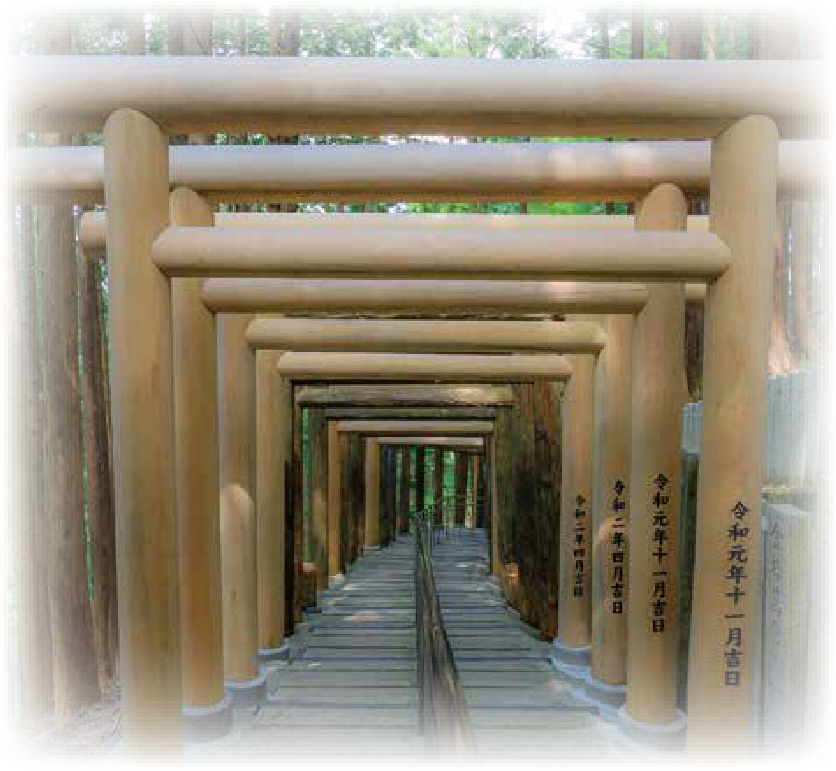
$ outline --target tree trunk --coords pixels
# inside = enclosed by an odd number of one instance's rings
[[[790,243],[795,247],[795,240],[791,233],[794,203],[790,201],[780,201],[778,205],[777,230],[775,237],[775,255],[773,289],[773,306],[769,361],[769,374],[783,374],[796,366],[788,335],[788,321],[791,317],[787,307],[791,252]],[[799,21],[791,15],[755,12],[749,17],[748,53],[751,59],[785,60],[799,58]],[[793,281],[796,275],[796,266],[792,264]]]
[[[211,8],[197,10],[191,9],[184,11],[181,15],[183,54],[187,56],[213,56],[213,36],[212,32],[213,16]],[[188,134],[187,144],[198,145],[215,144],[215,135],[211,133]]]
[[[670,11],[668,26],[668,39],[669,59],[701,59],[703,31],[703,13],[699,11],[677,9]],[[686,305],[685,320],[685,337],[684,348],[687,389],[691,399],[696,400],[701,398],[702,376],[704,312],[702,306]],[[700,203],[689,199],[689,213],[697,213],[700,208]]]
[[[85,467],[87,482],[87,509],[91,532],[93,577],[92,620],[98,660],[99,682],[103,692],[109,690],[116,677],[116,661],[118,646],[117,587],[114,504],[110,473],[101,344],[101,285],[98,260],[82,255],[79,274],[81,310],[83,367],[82,396],[84,407],[84,427],[83,434]]]
[[[644,59],[645,35],[644,25],[645,23],[645,12],[639,8],[631,12],[631,59]]]
[[[537,491],[536,542],[538,546],[536,578],[536,587],[540,619],[539,628],[544,639],[552,640],[557,632],[557,617],[559,558],[561,455],[561,445],[560,404],[558,396],[559,384],[536,380],[533,386],[534,398],[534,430]]]
[[[126,42],[125,53],[129,55],[144,55],[146,52],[146,36],[144,15],[144,11],[130,11],[125,13]]]
[[[48,587],[49,563],[49,523],[44,505],[42,378],[42,356],[38,320],[37,263],[35,249],[35,210],[31,207],[19,207],[20,225],[18,258],[16,262],[19,328],[18,349],[20,353],[19,379],[18,429],[24,478],[20,479],[20,500],[16,516],[18,544],[18,586],[21,716],[24,727],[37,727],[53,711],[52,640]]]
[[[425,507],[425,487],[426,455],[424,447],[416,447],[416,475],[415,479],[416,499],[416,513],[423,511]]]
[[[532,626],[538,626],[536,599],[536,520],[537,516],[536,475],[534,452],[534,431],[533,396],[530,382],[512,386],[517,396],[516,417],[514,424],[514,461],[515,521],[511,524],[517,549],[519,578],[519,610],[522,620]]]
[[[785,290],[787,282],[787,269],[789,242],[789,233],[792,210],[792,203],[782,201],[778,203],[777,220],[778,225],[775,235],[775,248],[771,333],[768,361],[768,370],[770,375],[781,375],[792,369],[794,363],[787,336],[787,321],[785,305]]]
[[[79,385],[78,306],[73,210],[67,207],[47,206],[41,209],[41,263],[47,267],[43,274],[44,360],[44,486],[46,511],[50,522],[49,549],[49,591],[53,652],[53,679],[56,719],[63,724],[82,706],[95,702],[100,697],[88,585],[81,443],[81,409]],[[38,40],[40,52],[46,54],[68,54],[72,50],[69,18],[52,15],[43,21]],[[44,144],[67,145],[72,138],[65,135],[44,135]]]
[[[793,206],[792,219],[793,247],[792,265],[793,269],[793,300],[792,305],[793,317],[793,346],[795,358],[799,361],[807,361],[813,356],[813,348],[810,331],[810,268],[812,260],[811,219],[811,208],[808,201],[796,201]]]
[[[268,24],[269,28],[270,55],[277,56],[298,56],[300,51],[300,15],[298,10],[271,7]],[[268,137],[268,144],[298,144],[299,136],[272,136]],[[268,205],[268,211],[277,212],[295,212],[298,208],[298,204],[292,203]]]

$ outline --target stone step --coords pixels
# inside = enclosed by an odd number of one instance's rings
[[[410,686],[389,686],[381,687],[359,686],[349,687],[345,686],[315,687],[286,686],[279,689],[269,697],[269,703],[285,704],[289,703],[308,704],[342,704],[395,706],[400,707],[419,705],[419,697],[417,688]]]
[[[331,659],[308,659],[302,658],[291,663],[286,669],[293,671],[351,671],[378,670],[383,667],[388,671],[415,671],[416,665],[415,659],[387,659],[383,665],[380,659],[335,658]]]
[[[408,708],[394,708],[390,705],[378,708],[359,705],[351,705],[328,707],[312,704],[271,704],[259,709],[253,728],[268,728],[290,726],[351,727],[396,727],[417,730],[417,712],[413,705]]]
[[[365,671],[282,671],[277,678],[277,686],[280,690],[292,688],[318,688],[359,687],[363,688],[408,687],[416,687],[416,675],[414,671],[388,671],[384,669]]]

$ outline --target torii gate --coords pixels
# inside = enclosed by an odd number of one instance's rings
[[[174,467],[171,311],[167,276],[219,275],[363,276],[364,272],[412,277],[555,278],[682,281],[697,278],[710,281],[706,302],[705,410],[691,660],[690,735],[695,745],[733,735],[749,716],[755,585],[731,607],[718,588],[725,570],[724,533],[757,511],[760,482],[760,446],[771,273],[768,269],[775,205],[779,126],[791,131],[809,127],[811,68],[800,63],[738,62],[513,62],[336,60],[331,63],[253,59],[233,68],[223,61],[173,61],[165,57],[85,61],[85,57],[31,57],[20,113],[30,129],[105,129],[105,196],[109,207],[108,244],[112,281],[114,446],[117,511],[120,521],[120,618],[126,734],[134,742],[175,736],[181,701]],[[154,120],[170,131],[271,128],[275,134],[327,129],[376,133],[401,130],[510,133],[587,133],[711,137],[711,235],[641,233],[603,239],[598,234],[494,236],[441,232],[421,250],[395,232],[379,232],[373,240],[315,229],[292,242],[245,230],[238,234],[168,230],[168,153],[164,135]],[[758,554],[759,530],[752,526],[734,547]],[[724,658],[708,654],[733,644],[738,667],[726,668]],[[503,255],[519,248],[519,263],[503,265]],[[167,89],[159,89],[159,68],[165,66]],[[367,259],[371,248],[388,250],[377,259]],[[307,249],[295,265],[290,262],[300,245]]]

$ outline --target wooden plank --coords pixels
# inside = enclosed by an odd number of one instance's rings
[[[377,384],[354,384],[337,386],[304,386],[295,388],[295,399],[302,404],[319,404],[330,407],[347,406],[445,407],[464,406],[506,406],[513,403],[513,393],[510,386],[502,385],[469,384],[464,385],[416,384],[382,385]]]
[[[497,411],[495,407],[403,407],[391,406],[389,407],[350,407],[326,408],[324,412],[326,420],[341,419],[367,420],[384,419],[411,420],[432,420],[447,419],[464,420],[468,419],[481,420],[491,420],[495,418]]]

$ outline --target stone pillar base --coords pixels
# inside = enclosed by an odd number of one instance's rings
[[[288,642],[284,642],[282,645],[276,648],[259,648],[258,654],[259,662],[262,663],[273,661],[283,661],[289,659],[290,651],[290,646]]]
[[[570,665],[582,667],[588,667],[590,663],[590,645],[573,647],[560,643],[556,637],[552,644],[554,658],[559,661]]]
[[[682,711],[676,709],[676,718],[669,723],[657,724],[638,721],[630,716],[625,705],[618,710],[618,726],[626,736],[645,745],[662,750],[679,750],[684,749],[687,730],[687,718]]]
[[[266,675],[262,673],[257,677],[248,681],[239,682],[225,681],[225,687],[232,700],[233,707],[236,709],[245,709],[257,707],[266,701]]]
[[[363,545],[363,555],[372,554],[380,551],[381,547],[378,545]]]
[[[344,585],[346,581],[346,577],[343,573],[339,573],[328,577],[328,588],[338,588]]]
[[[582,685],[572,689],[573,694],[592,705],[597,707],[601,716],[614,721],[618,720],[618,711],[624,703],[626,696],[626,685],[615,685],[606,683],[597,679],[587,670],[584,676]]]
[[[233,700],[227,693],[221,700],[210,706],[198,707],[184,706],[182,710],[183,720],[183,735],[185,741],[194,742],[200,742],[209,741],[223,737],[231,730],[233,722]]]
[[[574,688],[583,688],[589,674],[590,646],[568,646],[561,643],[555,638],[552,643],[552,653],[551,660],[554,667],[570,684]]]

